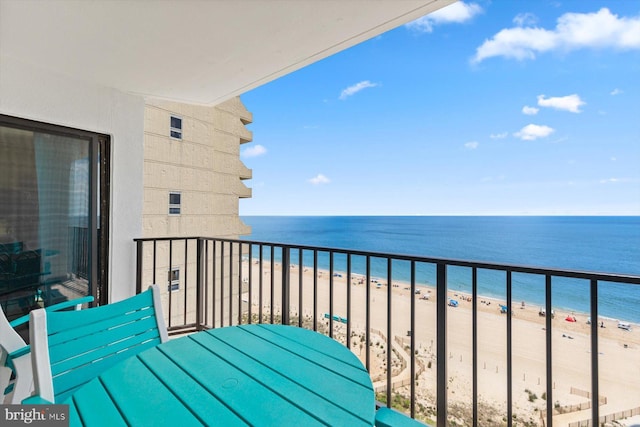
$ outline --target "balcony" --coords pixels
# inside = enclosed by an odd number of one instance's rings
[[[239,240],[193,237],[181,238],[137,239],[137,293],[153,282],[163,286],[163,308],[170,334],[241,324],[262,323],[290,324],[324,333],[349,348],[362,360],[373,379],[379,404],[389,406],[434,425],[520,425],[591,426],[639,414],[640,384],[628,378],[637,378],[640,330],[624,330],[625,324],[605,317],[603,289],[618,289],[621,296],[640,283],[640,276],[574,271],[328,248]],[[575,312],[554,305],[554,294],[577,291],[586,296],[587,306]],[[488,298],[478,292],[488,280],[504,284],[503,298]],[[523,286],[538,290],[541,303],[534,306],[519,299]],[[607,397],[622,389],[625,399]]]

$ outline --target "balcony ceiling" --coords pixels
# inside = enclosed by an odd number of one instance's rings
[[[20,61],[79,80],[88,81],[134,94],[197,104],[214,105],[447,5],[456,0],[254,0],[112,1],[54,0],[44,1],[0,0],[0,61],[11,60]]]

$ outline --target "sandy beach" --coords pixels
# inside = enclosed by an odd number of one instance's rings
[[[436,384],[436,289],[422,286],[419,294],[411,294],[408,283],[394,282],[391,286],[391,321],[394,341],[392,363],[394,392],[409,397],[409,380],[409,339],[411,298],[416,299],[416,349],[418,365],[417,386],[417,402],[429,419],[433,421]],[[587,322],[588,314],[556,310],[552,321],[553,381],[553,400],[555,408],[568,412],[554,416],[554,426],[564,426],[591,418],[591,412],[588,405],[591,386],[590,363],[590,326]],[[539,315],[540,306],[513,302],[512,331],[513,411],[517,418],[516,425],[540,425],[541,413],[546,407],[545,358],[545,318]],[[632,325],[631,331],[619,329],[615,319],[598,318],[600,411],[601,416],[640,407],[640,326]],[[478,296],[478,370],[479,398],[481,404],[480,425],[500,425],[506,414],[507,383],[506,374],[506,315],[499,311],[504,301]],[[451,291],[449,297],[459,301],[458,307],[447,307],[448,359],[450,417],[460,425],[468,425],[471,417],[472,387],[472,296]],[[389,290],[386,280],[371,281],[370,290],[372,340],[370,371],[377,391],[385,392],[387,311]],[[330,289],[333,288],[333,315],[347,318],[347,279],[345,273],[335,272],[331,282],[329,271],[319,270],[317,279],[317,322],[326,331],[329,325],[323,314],[330,312]],[[351,346],[353,352],[365,362],[364,334],[366,326],[366,278],[352,274],[350,320],[352,331]],[[302,277],[302,315],[305,321],[312,321],[314,313],[314,270],[306,267],[301,273],[298,266],[293,265],[290,272],[292,317],[299,315],[299,277]],[[263,279],[262,300],[259,300],[259,264],[246,260],[243,264],[246,278],[251,264],[251,300],[253,314],[262,306],[263,314],[270,314],[270,263],[263,263]],[[281,266],[275,263],[274,313],[279,315],[281,298],[280,288]],[[346,343],[346,324],[334,320],[334,338]],[[575,322],[566,321],[566,317],[575,317]]]

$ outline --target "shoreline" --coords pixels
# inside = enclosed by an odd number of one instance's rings
[[[577,318],[584,319],[590,318],[590,313],[573,308],[560,305],[553,305],[552,308],[556,315],[560,312],[566,313],[566,315],[573,315]],[[640,328],[640,321],[629,320],[622,317],[615,318],[598,314],[598,322],[603,321],[619,323],[618,322],[629,323],[633,329]],[[513,310],[520,307],[523,301],[526,307],[536,307],[543,310],[545,306],[526,300],[512,300]],[[490,300],[498,305],[506,305],[506,301],[500,297],[482,294],[477,294],[478,299]],[[371,276],[371,285],[375,287],[379,282],[384,288],[388,282],[386,278],[377,276]],[[435,295],[436,285],[428,283],[416,283],[416,289],[426,288]],[[447,289],[448,294],[461,294],[468,298],[472,298],[472,293],[461,290]],[[410,287],[411,283],[400,279],[392,281],[392,285],[397,284],[403,288]],[[346,283],[346,271],[334,270],[334,273],[342,276],[333,278],[343,279]],[[359,273],[351,273],[352,279],[357,278],[363,281],[366,280],[366,275]],[[317,268],[319,275],[325,274],[329,277],[329,269]],[[290,263],[291,268],[299,268],[298,263]],[[273,263],[281,269],[281,262],[277,261]],[[253,261],[258,261],[255,257]],[[307,270],[311,267],[305,267]]]

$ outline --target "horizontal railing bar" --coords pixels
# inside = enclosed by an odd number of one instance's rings
[[[495,263],[483,261],[466,260],[410,255],[347,249],[272,242],[206,237],[200,237],[176,238],[169,237],[165,238],[152,238],[134,239],[134,241],[161,241],[195,239],[202,239],[236,243],[240,242],[253,245],[263,245],[281,248],[292,248],[313,251],[333,253],[378,258],[391,258],[395,260],[410,261],[433,264],[445,264],[449,266],[465,267],[490,270],[507,271],[518,273],[541,275],[548,275],[560,277],[566,277],[589,280],[593,280],[640,285],[640,276],[622,273],[595,272],[580,270],[571,270],[556,268],[516,265],[501,263]]]

